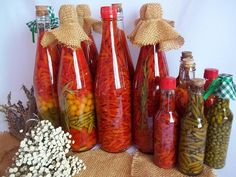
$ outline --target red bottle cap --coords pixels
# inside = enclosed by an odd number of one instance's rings
[[[218,77],[218,73],[219,73],[218,69],[212,68],[206,68],[204,71],[204,78],[207,79],[214,79]]]
[[[115,6],[110,7],[112,6],[102,6],[100,12],[101,10],[101,16],[103,19],[107,19],[111,18],[112,19],[116,19],[117,17],[117,7]]]
[[[173,77],[164,77],[160,79],[160,89],[165,90],[174,90],[176,87],[176,79]]]

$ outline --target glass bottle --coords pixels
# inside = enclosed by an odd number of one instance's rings
[[[97,117],[99,134],[99,140],[102,149],[108,152],[120,152],[126,150],[131,144],[131,99],[130,95],[131,87],[129,74],[128,69],[126,65],[125,59],[121,45],[118,39],[117,16],[117,10],[115,7],[105,6],[101,8],[102,24],[102,37],[101,48],[98,61],[96,76],[96,86],[95,90],[96,102]]]
[[[112,6],[117,8],[117,23],[119,36],[119,40],[121,44],[124,51],[125,58],[126,60],[130,75],[131,81],[133,78],[134,72],[134,68],[130,52],[128,46],[125,33],[124,30],[123,13],[122,4],[120,3],[115,3],[117,4],[112,4]]]
[[[84,56],[83,51],[81,48],[74,49],[64,46],[63,45],[62,50],[59,74],[58,81],[58,91],[60,103],[61,116],[63,128],[66,131],[70,132],[75,143],[71,145],[73,151],[83,151],[91,149],[96,143],[95,113],[94,104],[94,97],[93,92],[92,79],[87,62]]]
[[[95,44],[94,38],[92,33],[92,29],[88,29],[86,22],[84,22],[84,26],[82,26],[84,30],[88,36],[91,40],[92,41],[83,41],[81,42],[81,46],[83,50],[85,57],[88,63],[89,68],[93,78],[95,78],[98,53],[97,48]],[[78,18],[84,21],[85,18],[89,15],[91,15],[90,9],[88,5],[84,4],[80,4],[82,5],[77,5],[77,12]]]
[[[47,6],[36,6],[36,19],[38,34],[37,46],[36,59],[35,63],[34,72],[33,83],[35,92],[35,96],[38,110],[41,118],[51,121],[52,124],[57,127],[60,123],[58,99],[57,90],[57,79],[60,59],[60,55],[57,46],[50,46],[43,48],[41,41],[43,36],[46,31],[50,30],[50,21],[49,14]]]
[[[190,83],[191,79],[195,78],[195,64],[192,58],[185,58],[183,61],[182,69],[179,76],[179,84],[176,89],[176,98],[175,96],[176,102],[176,106],[177,112],[180,118],[181,119],[184,115],[188,104],[189,98],[189,93]]]
[[[188,60],[189,59],[193,59],[192,52],[190,51],[183,51],[182,54],[180,61],[179,74],[176,79],[177,86],[178,86],[180,81],[179,80],[180,76],[183,71],[184,67],[183,66],[183,62],[187,59]]]
[[[218,69],[210,68],[206,68],[204,71],[204,77],[206,81],[205,84],[204,88],[206,92],[206,90],[207,90],[209,86],[212,82],[214,80],[218,77],[218,71],[219,73]],[[205,116],[210,107],[214,104],[215,98],[214,94],[213,94],[209,96],[207,100],[204,101],[204,108]]]
[[[231,110],[230,109],[230,100],[226,98],[222,98],[218,96],[215,95],[215,100],[214,104],[210,107],[206,115],[206,117],[208,121],[209,127],[208,125],[207,136],[206,146],[205,157],[205,164],[213,168],[219,169],[224,167],[226,159],[231,130],[233,119],[233,114]],[[227,75],[227,79],[228,83],[233,81],[232,80],[232,75]]]
[[[176,79],[172,77],[166,77],[160,79],[160,88],[161,92],[160,101],[160,107],[157,113],[156,114],[154,121],[154,163],[161,168],[165,168],[166,169],[174,167],[176,162],[177,156],[177,143],[178,133],[179,121],[177,113],[175,109],[175,97]]]
[[[178,165],[179,171],[186,175],[197,175],[201,173],[204,167],[203,163],[204,161],[204,156],[206,139],[207,127],[208,126],[207,121],[204,115],[204,102],[203,98],[204,86],[204,79],[195,78],[191,80],[190,91],[190,97],[186,113],[183,119],[181,119],[181,124],[179,144]]]
[[[160,95],[159,90],[159,81],[160,77],[164,77],[168,76],[168,68],[166,60],[165,53],[160,51],[159,50],[159,45],[158,44],[154,45],[150,45],[141,47],[137,65],[134,76],[133,85],[133,91],[134,117],[133,121],[134,131],[134,140],[136,145],[139,150],[145,153],[153,153],[153,119],[155,115],[156,111],[159,107],[159,99]]]

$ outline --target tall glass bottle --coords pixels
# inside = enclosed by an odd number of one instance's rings
[[[197,175],[201,173],[204,167],[203,163],[204,161],[205,145],[206,141],[207,125],[208,127],[207,121],[204,115],[204,102],[203,98],[204,86],[204,79],[200,79],[196,78],[191,80],[190,91],[190,97],[187,109],[185,116],[181,120],[181,124],[179,144],[178,163],[178,167],[179,171],[186,175]]]
[[[161,92],[160,101],[160,107],[157,113],[156,114],[154,121],[154,163],[161,168],[170,168],[174,167],[176,162],[177,156],[177,143],[178,133],[179,121],[177,113],[175,109],[175,97],[176,79],[172,77],[166,77],[160,79],[160,88]]]
[[[154,45],[150,45],[141,47],[137,65],[134,76],[133,85],[133,90],[134,118],[133,122],[134,130],[134,140],[136,145],[139,150],[145,153],[153,153],[153,119],[155,115],[156,111],[159,107],[159,99],[160,95],[159,90],[159,81],[160,77],[164,77],[168,76],[168,68],[166,60],[165,53],[160,51],[159,50],[159,45],[158,44]]]
[[[218,76],[218,71],[219,73],[218,69],[210,68],[206,68],[204,71],[204,77],[206,81],[205,84],[204,89],[207,90],[210,85],[214,79],[215,80]],[[207,98],[208,99],[204,101],[204,108],[205,116],[207,112],[214,103],[215,101],[215,95],[213,94],[211,95]]]
[[[57,90],[57,79],[59,66],[60,56],[57,46],[50,46],[43,48],[41,41],[43,36],[46,31],[50,29],[50,20],[48,11],[47,6],[36,6],[36,19],[38,34],[36,58],[33,81],[37,106],[40,116],[43,119],[49,120],[55,127],[59,126],[59,121],[60,119]]]
[[[119,40],[121,44],[124,51],[125,58],[126,60],[130,75],[131,81],[133,78],[134,72],[134,68],[130,52],[128,46],[125,33],[124,30],[123,13],[122,4],[120,3],[115,3],[117,4],[112,4],[112,6],[117,8],[117,23],[119,36]]]
[[[191,79],[195,78],[195,64],[192,58],[186,58],[183,60],[182,69],[179,76],[179,84],[176,89],[176,98],[175,96],[176,102],[176,106],[177,112],[180,118],[181,119],[184,115],[188,104],[189,98],[189,93],[190,83]]]
[[[92,78],[89,68],[82,49],[79,45],[73,47],[67,43],[66,39],[64,39],[61,56],[60,66],[58,80],[58,93],[60,102],[61,117],[63,128],[66,131],[70,132],[74,141],[71,146],[73,151],[83,151],[91,149],[96,143],[95,111],[94,106],[94,100]],[[64,34],[69,37],[72,36],[76,36],[78,37],[76,43],[80,43],[83,38],[78,35],[77,30],[82,31],[78,23],[77,18],[76,10],[73,5],[63,5],[60,9],[59,14],[60,18],[60,22],[64,27],[62,33],[60,30],[60,34]]]
[[[193,59],[192,52],[190,51],[183,51],[182,54],[180,61],[179,74],[176,79],[177,86],[178,86],[180,81],[179,81],[181,73],[182,73],[184,68],[183,66],[184,60],[185,62],[187,58],[187,60]]]
[[[130,93],[131,87],[129,74],[124,55],[122,47],[119,41],[119,38],[117,24],[117,9],[114,7],[106,6],[101,8],[102,24],[102,39],[101,48],[98,61],[96,76],[96,86],[95,90],[96,100],[96,107],[98,124],[99,134],[99,141],[103,150],[110,152],[118,152],[126,150],[131,144],[131,100]]]

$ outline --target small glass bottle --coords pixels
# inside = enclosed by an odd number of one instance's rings
[[[155,117],[154,122],[154,162],[158,167],[167,169],[170,168],[174,167],[176,162],[177,156],[177,143],[178,133],[179,121],[177,113],[175,109],[175,97],[176,79],[172,77],[165,77],[160,79],[160,88],[161,92],[160,101],[160,107]]]
[[[88,150],[92,148],[96,143],[96,136],[95,115],[94,100],[92,78],[88,65],[83,52],[82,48],[78,47],[74,48],[70,46],[65,44],[62,48],[61,58],[58,79],[58,91],[61,114],[62,125],[64,130],[69,132],[72,136],[72,140],[75,142],[71,144],[72,150],[79,152]],[[65,26],[70,25],[72,26],[77,23],[77,17],[75,8],[71,5],[65,5],[60,7],[60,22]],[[67,33],[67,36],[72,35],[73,31]]]
[[[179,84],[176,89],[176,98],[175,96],[176,102],[176,106],[177,112],[181,120],[182,116],[183,117],[188,104],[189,98],[189,93],[190,83],[191,79],[195,78],[195,64],[192,58],[186,58],[183,60],[182,69],[179,76]]]
[[[204,71],[204,77],[206,81],[204,88],[206,92],[206,90],[207,90],[209,86],[212,82],[214,80],[218,77],[218,73],[219,73],[218,69],[212,68],[206,68]],[[209,96],[207,100],[204,101],[204,108],[205,116],[210,107],[214,104],[215,100],[215,96],[213,94]]]
[[[188,60],[189,59],[193,59],[192,52],[190,51],[183,51],[182,54],[180,61],[179,74],[176,79],[177,87],[179,84],[179,79],[181,74],[183,70],[183,61],[187,59]]]
[[[179,144],[178,163],[178,170],[184,174],[192,176],[193,175],[199,175],[202,171],[204,167],[203,163],[204,161],[205,145],[206,141],[207,125],[208,127],[207,121],[204,115],[204,102],[203,98],[204,86],[205,82],[204,79],[200,79],[196,78],[191,80],[190,91],[190,97],[187,109],[185,116],[181,120],[181,124]]]
[[[99,140],[102,149],[108,152],[118,152],[125,151],[131,144],[131,86],[129,72],[126,63],[122,47],[119,41],[119,38],[117,24],[117,11],[116,7],[105,6],[101,7],[102,25],[102,39],[100,52],[98,62],[96,74],[96,85],[95,89],[96,103],[97,118],[98,124]]]
[[[133,103],[134,117],[133,121],[134,133],[134,140],[137,148],[141,151],[145,153],[153,153],[153,121],[155,114],[159,107],[160,99],[159,85],[159,81],[161,77],[165,77],[169,75],[168,70],[165,54],[164,52],[159,51],[159,45],[157,44],[155,45],[150,45],[141,47],[137,65],[135,72],[133,83]]]
[[[122,5],[121,3],[115,3],[117,4],[112,4],[112,6],[117,8],[117,23],[119,36],[119,40],[121,44],[124,51],[125,58],[126,60],[130,75],[131,81],[133,78],[134,72],[134,68],[130,52],[128,46],[125,33],[124,30],[123,14],[123,10]]]
[[[36,19],[38,34],[37,48],[35,65],[34,72],[33,83],[35,92],[35,96],[38,110],[41,118],[48,120],[56,127],[60,125],[59,108],[58,102],[57,87],[57,79],[60,59],[60,55],[57,46],[49,46],[44,48],[41,44],[41,41],[45,32],[50,30],[50,21],[48,9],[48,6],[36,6]]]
[[[205,157],[205,164],[213,168],[219,169],[224,167],[225,165],[229,142],[232,124],[233,122],[233,114],[231,110],[230,109],[230,100],[227,98],[222,98],[219,96],[215,95],[215,99],[214,103],[209,109],[206,115],[206,117],[208,121],[209,127],[208,125],[207,136],[206,146]],[[232,83],[232,75],[231,75],[226,74],[224,80],[225,78],[225,83]],[[225,88],[226,84],[222,87]]]

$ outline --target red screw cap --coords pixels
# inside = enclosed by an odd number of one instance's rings
[[[100,12],[101,10],[101,16],[103,19],[107,19],[111,18],[112,19],[116,19],[117,17],[117,7],[115,6],[102,6]]]
[[[160,79],[160,89],[165,90],[174,90],[176,87],[176,79],[173,77],[164,77]]]
[[[218,69],[212,68],[206,68],[204,71],[204,78],[207,79],[216,79],[218,77],[218,73],[219,73]]]

